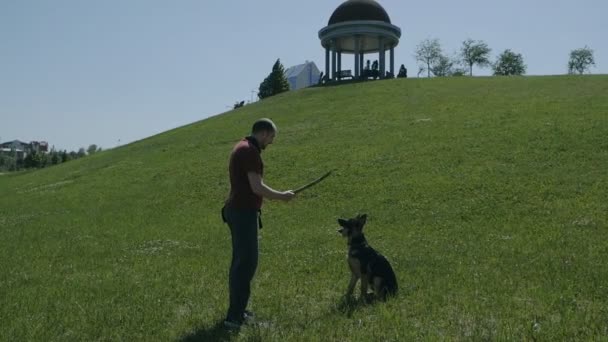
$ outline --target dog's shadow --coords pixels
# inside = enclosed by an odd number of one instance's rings
[[[367,301],[357,300],[351,297],[350,298],[343,296],[337,304],[333,308],[332,312],[336,314],[341,314],[349,318],[351,318],[354,312],[366,306],[372,305],[377,301],[370,297]]]
[[[223,320],[218,320],[213,326],[207,327],[202,327],[191,333],[178,339],[181,342],[192,342],[215,341],[219,341],[223,342],[230,341],[234,333],[226,329],[223,324]]]

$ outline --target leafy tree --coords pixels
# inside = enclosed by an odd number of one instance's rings
[[[23,162],[23,167],[28,168],[39,168],[41,165],[41,161],[40,154],[34,151],[35,152],[28,153],[24,159]]]
[[[272,72],[264,80],[259,87],[258,98],[263,99],[289,90],[289,84],[285,76],[284,66],[280,63],[280,59],[277,59],[272,69]]]
[[[18,171],[24,168],[24,158],[16,158],[15,161],[15,165],[13,169],[9,169],[9,171]]]
[[[454,62],[448,57],[444,55],[440,55],[436,62],[431,66],[431,70],[434,75],[439,77],[443,77],[452,75]]]
[[[15,171],[17,168],[16,159],[12,156],[4,154],[0,154],[0,170]]]
[[[50,163],[50,158],[48,154],[44,153],[37,153],[39,161],[39,168],[43,168],[47,167]]]
[[[97,145],[93,144],[92,144],[88,147],[87,152],[87,154],[90,155],[95,154],[97,151]]]
[[[595,66],[594,54],[593,50],[586,46],[584,48],[572,50],[570,53],[570,58],[568,64],[568,73],[571,74],[577,73],[582,74],[587,71],[589,71],[591,66]]]
[[[82,146],[77,153],[77,155],[76,153],[77,158],[81,158],[87,155],[86,154],[86,153],[84,148]]]
[[[491,65],[489,57],[491,50],[484,41],[477,41],[470,39],[468,39],[463,42],[460,52],[461,59],[463,64],[469,67],[470,75],[471,77],[472,75],[473,65],[478,65],[479,67],[483,67]]]
[[[426,70],[427,72],[427,77],[429,77],[432,70],[431,66],[436,64],[442,54],[440,44],[438,39],[426,39],[417,45],[414,56],[418,62],[424,63],[427,66],[420,66],[418,76],[422,72]]]
[[[467,70],[466,70],[462,68],[458,68],[458,67],[453,69],[451,76],[465,76],[467,74]]]
[[[59,152],[53,151],[51,153],[51,163],[52,165],[56,165],[60,163],[61,160]]]
[[[494,75],[501,75],[505,76],[510,75],[522,75],[526,73],[527,66],[524,63],[522,55],[517,53],[512,52],[509,48],[499,55],[497,60],[495,64],[493,65]]]
[[[61,163],[64,163],[70,160],[67,151],[68,150],[64,150],[61,154]]]

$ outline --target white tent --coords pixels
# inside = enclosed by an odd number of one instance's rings
[[[290,67],[285,70],[285,76],[288,81],[290,86],[290,90],[295,90],[311,86],[317,84],[319,80],[320,72],[314,62],[307,61],[303,64]]]

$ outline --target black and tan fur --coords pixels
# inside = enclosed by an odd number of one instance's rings
[[[361,278],[361,300],[366,301],[369,299],[368,292],[368,288],[371,287],[377,299],[385,300],[387,296],[396,294],[398,290],[398,286],[395,274],[390,264],[386,258],[371,247],[367,242],[363,233],[363,229],[368,215],[364,214],[351,219],[338,219],[341,228],[338,232],[348,239],[348,264],[351,271],[351,279],[347,291],[346,296],[351,298],[357,282]]]

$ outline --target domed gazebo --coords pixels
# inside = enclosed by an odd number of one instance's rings
[[[385,52],[390,49],[390,73],[394,76],[394,47],[398,44],[401,33],[400,28],[392,24],[388,15],[382,6],[373,0],[348,0],[340,5],[333,13],[329,20],[328,25],[319,31],[319,37],[322,45],[325,49],[325,75],[334,80],[339,79],[343,74],[341,68],[342,53],[354,54],[354,79],[359,78],[363,74],[364,54],[369,53],[379,53],[378,66],[380,78],[384,78],[386,69]],[[331,53],[331,65],[330,62],[330,51]]]

